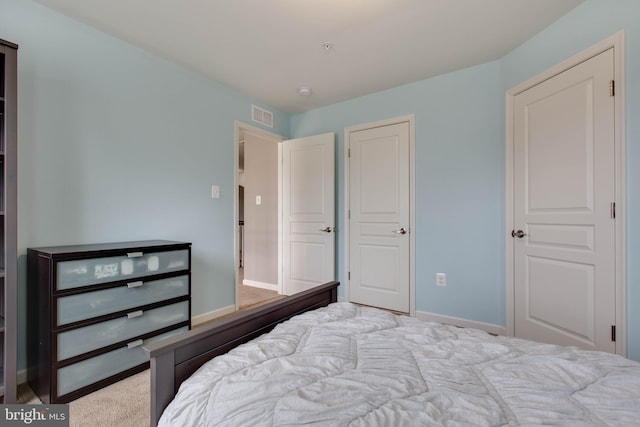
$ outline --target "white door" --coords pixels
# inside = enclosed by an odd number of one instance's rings
[[[613,49],[610,49],[517,95],[514,100],[514,226],[515,336],[554,344],[573,345],[589,349],[616,352],[610,332],[615,322],[615,222],[611,209],[615,194],[614,155],[614,99],[610,93],[610,84],[614,75]]]
[[[283,150],[283,294],[291,295],[335,279],[335,204],[334,133],[320,135],[284,141]]]
[[[410,241],[409,237],[410,165],[410,130],[408,121],[396,124],[355,131],[349,133],[349,271],[349,299],[353,302],[409,313],[410,307]]]

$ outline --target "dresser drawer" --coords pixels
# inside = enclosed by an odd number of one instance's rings
[[[120,256],[85,259],[69,261],[62,261],[57,264],[57,274],[56,289],[61,290],[94,284],[103,283],[119,280],[124,280],[146,276],[189,269],[189,249],[172,251],[143,253],[139,252],[131,252],[126,255]]]
[[[133,281],[125,285],[114,288],[107,289],[57,298],[57,325],[62,325],[128,309],[187,295],[189,291],[189,275],[146,282],[141,281]]]
[[[57,396],[61,396],[121,372],[139,365],[148,361],[148,356],[142,349],[143,345],[169,337],[187,331],[188,327],[183,327],[148,339],[141,342],[133,342],[122,348],[58,369],[57,374]]]
[[[125,316],[57,334],[57,360],[61,361],[72,357],[141,335],[175,324],[189,320],[189,301],[185,301],[143,312],[135,311]]]

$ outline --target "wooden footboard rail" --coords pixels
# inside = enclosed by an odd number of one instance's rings
[[[151,383],[151,425],[155,427],[163,411],[175,395],[181,383],[207,361],[271,330],[279,323],[304,312],[325,306],[337,300],[337,289],[339,282],[333,281],[307,291],[266,304],[247,311],[237,313],[173,337],[143,347],[150,357]]]

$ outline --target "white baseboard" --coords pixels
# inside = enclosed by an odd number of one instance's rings
[[[416,318],[423,320],[430,321],[462,327],[479,329],[492,334],[501,335],[506,335],[506,328],[498,325],[481,322],[454,317],[443,315],[420,311],[416,311]]]
[[[194,316],[193,315],[191,319],[192,327],[196,327],[202,324],[215,319],[222,316],[236,312],[235,305],[230,305],[225,307],[218,309],[205,313]]]
[[[273,291],[277,291],[279,289],[278,288],[277,284],[274,284],[262,282],[248,280],[244,279],[246,280],[243,280],[242,284],[246,286],[250,286],[258,288],[265,289]]]

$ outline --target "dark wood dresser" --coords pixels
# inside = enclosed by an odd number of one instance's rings
[[[149,360],[140,346],[189,330],[191,317],[190,294],[191,271],[191,243],[155,240],[131,242],[38,248],[28,248],[28,277],[27,296],[28,318],[28,377],[30,385],[44,403],[65,403],[145,369],[149,366]]]

